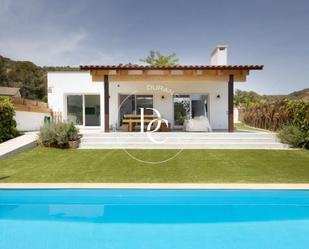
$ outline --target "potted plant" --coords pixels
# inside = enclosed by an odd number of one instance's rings
[[[79,129],[72,123],[59,122],[59,123],[50,124],[46,124],[40,129],[39,140],[39,144],[46,147],[67,148],[74,148],[72,149],[78,148],[80,141],[81,136],[79,133]]]
[[[78,148],[79,147],[81,135],[79,133],[79,129],[72,123],[71,122],[68,131],[68,142],[69,148],[74,149]]]

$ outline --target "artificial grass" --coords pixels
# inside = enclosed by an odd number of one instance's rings
[[[238,130],[242,130],[255,131],[263,131],[263,129],[261,129],[249,126],[243,123],[239,122],[240,123],[234,123],[234,127]],[[265,131],[267,131],[266,129]]]
[[[177,182],[185,183],[245,182],[252,183],[256,182],[265,183],[309,183],[309,151],[299,150],[184,150],[172,160],[159,164],[147,164],[135,160],[122,150],[66,150],[46,148],[37,148],[0,161],[0,183],[5,182],[108,182],[148,182],[173,183]],[[166,159],[175,154],[176,150],[130,150],[131,154],[138,158],[155,161]]]

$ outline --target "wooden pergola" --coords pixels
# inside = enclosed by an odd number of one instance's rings
[[[228,128],[231,133],[234,129],[233,105],[234,93],[234,82],[245,82],[250,70],[262,70],[264,65],[182,65],[160,66],[150,66],[131,64],[120,64],[118,65],[83,65],[79,67],[82,70],[90,71],[90,73],[94,82],[104,82],[104,95],[105,103],[104,107],[105,123],[105,131],[108,132],[109,122],[109,81],[122,82],[180,82],[190,83],[195,82],[205,83],[212,82],[228,82]]]

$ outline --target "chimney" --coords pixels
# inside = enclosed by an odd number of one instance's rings
[[[213,50],[211,54],[211,65],[227,65],[227,45],[217,45]]]

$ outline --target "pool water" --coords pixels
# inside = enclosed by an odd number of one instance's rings
[[[65,249],[125,249],[142,248],[149,249],[168,248],[183,249],[187,248],[236,249],[296,249],[309,248],[309,191],[221,190],[0,190],[0,249],[7,249]]]

